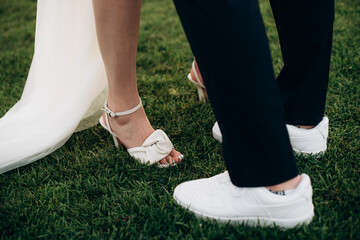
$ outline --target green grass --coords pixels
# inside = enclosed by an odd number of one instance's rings
[[[138,68],[139,90],[145,104],[146,111],[153,126],[166,131],[176,147],[184,153],[186,160],[174,168],[164,169],[144,166],[131,159],[125,151],[118,151],[113,147],[110,136],[99,126],[74,134],[60,150],[30,165],[0,175],[0,239],[56,238],[105,239],[111,238],[142,239],[291,239],[360,239],[359,200],[360,104],[360,2],[352,0],[336,0],[336,14],[333,49],[326,114],[330,120],[329,150],[322,159],[298,157],[299,170],[310,175],[313,183],[316,215],[311,225],[286,231],[275,228],[264,229],[213,223],[199,220],[172,201],[172,190],[180,183],[187,180],[211,176],[225,170],[222,155],[222,146],[212,138],[210,130],[215,120],[210,104],[200,104],[197,99],[196,89],[185,79],[193,58],[177,16],[171,1],[145,0],[143,5],[138,58]],[[32,57],[36,9],[36,1],[22,0],[0,0],[0,117],[20,98]],[[275,71],[279,72],[282,63],[277,34],[268,1],[260,1],[270,43]]]

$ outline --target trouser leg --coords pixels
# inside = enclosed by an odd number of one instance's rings
[[[232,181],[236,186],[251,187],[272,185],[280,183],[295,177],[298,173],[285,124],[285,115],[274,76],[268,43],[257,0],[174,0],[175,5],[192,49],[201,70],[213,109],[223,135],[223,145],[225,162]]]
[[[316,125],[321,121],[324,114],[325,105],[329,74],[330,59],[332,43],[332,38],[334,14],[334,0],[293,0],[289,1],[285,0],[270,0],[274,15],[279,35],[284,63],[284,66],[277,79],[278,84],[285,112],[287,123],[295,125]]]

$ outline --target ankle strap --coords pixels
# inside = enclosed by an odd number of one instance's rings
[[[139,104],[135,107],[129,110],[121,112],[117,112],[115,113],[111,110],[108,108],[108,102],[106,101],[104,105],[104,109],[102,109],[108,116],[114,118],[116,117],[128,115],[135,112],[136,111],[142,106],[142,102],[140,97],[140,101]]]

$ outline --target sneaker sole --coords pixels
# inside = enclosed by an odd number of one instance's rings
[[[293,148],[294,154],[297,155],[312,156],[317,157],[315,158],[320,158],[325,155],[325,153],[327,149],[322,150],[317,152],[306,152]]]
[[[290,219],[278,219],[262,217],[237,217],[233,218],[229,217],[222,217],[214,216],[206,214],[199,212],[184,204],[179,201],[174,194],[174,198],[179,205],[184,208],[194,213],[196,217],[206,220],[214,220],[220,223],[229,223],[233,225],[239,225],[243,224],[247,226],[254,227],[258,226],[263,227],[278,227],[285,230],[286,229],[295,228],[310,224],[314,216],[314,211],[309,212],[304,216],[300,218]]]

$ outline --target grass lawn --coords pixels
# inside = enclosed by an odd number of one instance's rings
[[[0,239],[63,238],[96,239],[100,238],[135,239],[336,239],[360,239],[359,155],[360,147],[360,2],[356,0],[337,0],[333,50],[326,113],[330,120],[329,148],[325,156],[319,159],[301,157],[297,158],[300,171],[311,176],[314,191],[315,217],[311,225],[286,231],[275,228],[253,228],[213,223],[196,219],[193,215],[175,204],[172,198],[173,189],[183,181],[215,175],[225,170],[222,154],[222,146],[211,136],[211,128],[215,120],[210,104],[199,104],[196,90],[186,79],[193,57],[171,1],[157,0],[144,0],[139,42],[138,67],[139,90],[144,102],[146,111],[154,127],[165,130],[177,148],[183,152],[186,158],[184,162],[173,168],[165,169],[144,166],[131,159],[126,152],[115,149],[110,136],[100,125],[73,135],[64,147],[52,154],[30,165],[0,175]],[[0,0],[0,116],[4,115],[20,98],[32,58],[36,11],[36,0]],[[268,1],[260,0],[276,73],[280,70],[282,63],[276,28]]]

